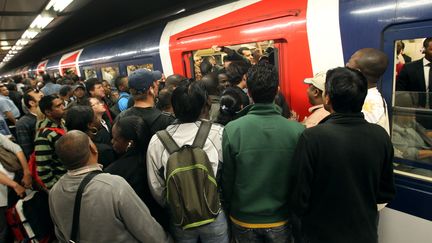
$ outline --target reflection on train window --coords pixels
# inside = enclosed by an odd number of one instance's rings
[[[425,59],[424,48],[424,38],[408,40],[399,40],[395,42],[394,73],[395,91],[393,95],[392,140],[395,151],[395,169],[409,175],[420,177],[432,178],[432,95],[428,86],[431,81],[426,82],[425,71],[429,78],[429,69],[425,70],[425,66],[424,62],[429,62]],[[432,51],[432,41],[430,47]]]
[[[221,47],[214,47],[206,49],[201,49],[193,52],[193,60],[194,64],[193,71],[195,79],[199,80],[205,75],[212,72],[217,72],[228,66],[232,61],[241,60],[245,60],[253,65],[259,62],[268,62],[272,64],[275,64],[274,53],[274,43],[273,39],[268,41],[257,42]]]
[[[132,72],[139,69],[144,69],[142,68],[148,69],[153,71],[153,64],[141,64],[137,65],[128,65],[127,68],[127,73],[128,75]]]
[[[62,69],[63,73],[63,75],[67,75],[76,74],[76,68],[72,67],[70,68],[64,68]]]
[[[108,66],[106,67],[102,67],[101,69],[102,75],[102,79],[108,81],[108,82],[112,82],[119,74],[119,68],[115,66]]]
[[[85,79],[93,78],[97,78],[97,73],[95,68],[84,68]]]

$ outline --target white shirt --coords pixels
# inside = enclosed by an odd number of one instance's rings
[[[379,125],[386,130],[388,134],[390,134],[389,125],[388,113],[387,109],[387,105],[385,101],[380,93],[376,87],[368,89],[367,95],[365,99],[364,104],[362,108],[362,111],[365,117],[365,120],[371,123]]]
[[[149,144],[147,152],[147,170],[150,190],[158,203],[163,206],[165,205],[165,192],[166,188],[165,183],[166,173],[162,179],[162,177],[159,172],[160,168],[164,167],[165,169],[169,157],[169,153],[164,147],[162,143],[156,135],[154,135]],[[222,152],[222,137],[223,127],[217,124],[212,124],[211,128],[203,149],[206,152],[214,172],[216,174],[218,169],[219,163],[223,161]],[[188,123],[172,125],[168,126],[166,130],[172,137],[178,146],[181,147],[186,144],[192,145],[201,122],[195,122],[193,123]],[[164,170],[165,174],[166,170]]]
[[[426,92],[428,92],[429,84],[429,74],[430,68],[429,64],[430,62],[425,58],[423,58],[423,62],[424,74],[425,82]]]

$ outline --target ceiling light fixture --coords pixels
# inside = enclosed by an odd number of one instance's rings
[[[48,10],[52,7],[54,11],[61,12],[74,0],[51,0],[44,9]]]
[[[11,48],[11,46],[1,46],[1,49],[4,50],[10,50]]]
[[[1,41],[0,44],[2,46],[8,46],[9,45],[8,41]]]

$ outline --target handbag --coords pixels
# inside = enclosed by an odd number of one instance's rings
[[[3,166],[7,171],[12,172],[16,172],[22,170],[22,167],[19,160],[15,154],[14,153],[7,150],[2,146],[0,146],[0,161]]]

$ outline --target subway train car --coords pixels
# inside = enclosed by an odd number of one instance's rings
[[[110,80],[119,75],[125,75],[138,68],[148,68],[162,71],[166,76],[176,73],[192,78],[197,76],[194,67],[203,57],[212,56],[222,65],[224,53],[217,52],[212,45],[226,46],[236,50],[241,47],[248,47],[257,53],[264,53],[270,46],[273,51],[274,62],[279,72],[281,89],[292,109],[302,116],[307,115],[308,101],[303,80],[317,72],[344,65],[355,51],[361,48],[370,47],[381,49],[388,55],[390,62],[388,69],[379,85],[388,105],[392,128],[398,116],[407,113],[412,115],[419,114],[425,119],[431,119],[432,115],[428,109],[421,109],[413,106],[401,105],[397,102],[398,94],[395,90],[396,54],[396,42],[403,40],[406,45],[405,52],[418,59],[423,57],[421,50],[421,39],[432,35],[432,1],[420,0],[325,0],[300,0],[294,1],[272,0],[240,0],[168,22],[144,26],[98,42],[83,44],[83,48],[76,50],[66,50],[63,55],[53,56],[21,68],[14,72],[19,74],[45,71],[55,76],[73,72],[85,78],[95,77]],[[379,230],[380,242],[391,243],[420,242],[420,243],[432,242],[432,160],[404,157],[401,146],[395,156],[395,182],[397,186],[397,197],[381,213]]]

